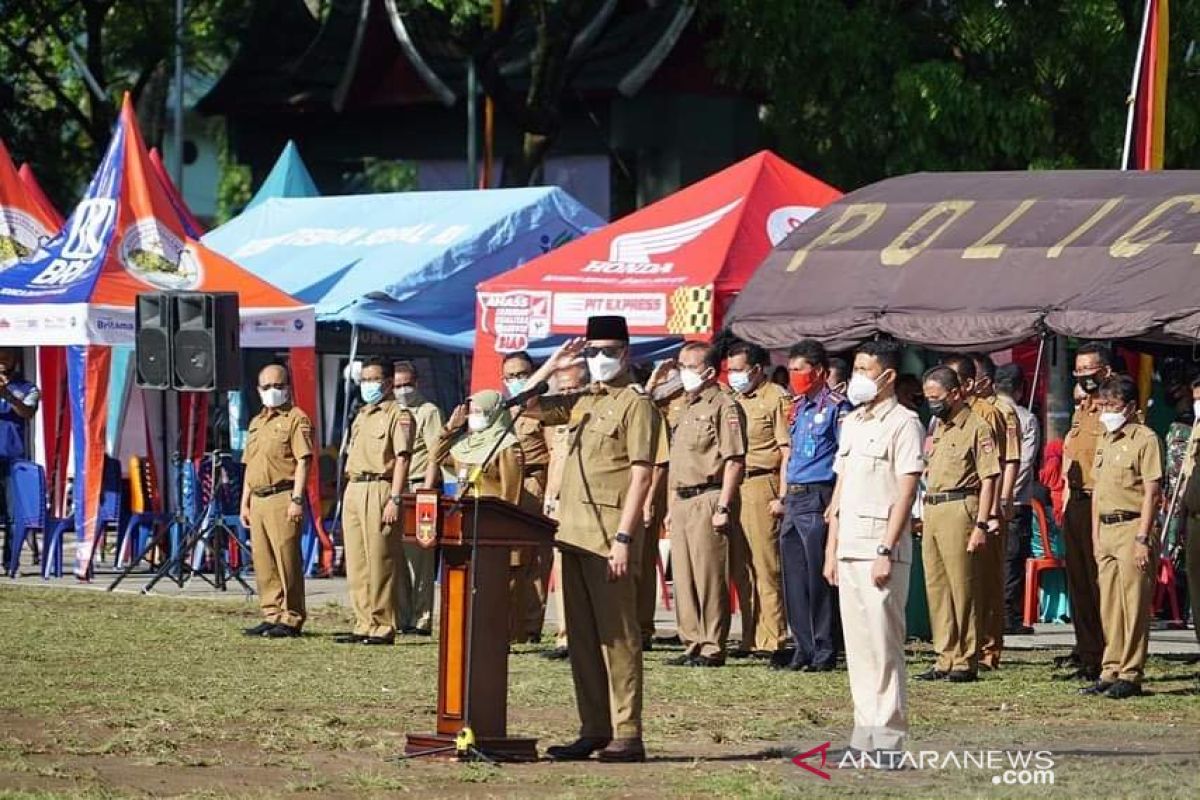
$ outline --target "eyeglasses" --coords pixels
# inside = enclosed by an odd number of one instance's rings
[[[271,384],[264,384],[259,386],[260,390],[265,390],[272,389],[283,390],[288,388],[288,384],[284,383],[275,383]]]
[[[508,373],[503,377],[507,380],[516,379],[527,379],[532,376],[532,372],[527,370],[527,371]]]
[[[584,348],[581,353],[584,358],[594,358],[599,355],[602,354],[610,358],[618,358],[625,353],[625,347],[620,345],[611,345],[602,347],[590,346]]]

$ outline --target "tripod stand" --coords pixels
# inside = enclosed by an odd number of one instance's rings
[[[241,555],[241,563],[246,564],[250,556],[247,547],[226,523],[221,508],[221,493],[219,479],[223,470],[220,462],[231,454],[221,451],[212,451],[206,454],[210,467],[210,489],[208,502],[198,520],[193,523],[187,519],[182,503],[183,495],[182,462],[177,453],[177,506],[171,529],[182,532],[177,549],[172,556],[159,566],[151,580],[142,590],[143,595],[150,593],[158,582],[168,576],[182,589],[196,575],[218,591],[226,591],[229,579],[235,579],[249,597],[255,592],[242,576],[243,566],[234,569],[229,565],[226,553],[229,546],[233,545]],[[160,545],[161,535],[155,535],[107,589],[112,592],[154,548]],[[212,576],[205,574],[188,556],[199,556],[205,549],[212,553]]]
[[[480,510],[479,485],[482,477],[507,438],[511,435],[521,411],[518,410],[481,462],[474,466],[467,475],[454,504],[446,510],[446,518],[460,513],[469,495],[474,499],[470,539],[468,544],[470,569],[469,585],[466,604],[465,669],[462,676],[462,703],[461,725],[451,745],[413,749],[413,739],[410,735],[410,750],[395,759],[401,761],[416,758],[444,755],[453,752],[459,761],[472,760],[496,764],[497,760],[512,760],[515,754],[506,759],[503,752],[493,749],[490,755],[477,746],[473,725],[472,694],[477,622],[476,608],[480,587],[479,580],[480,566]],[[442,637],[446,636],[446,612],[443,608]],[[432,743],[430,738],[423,738],[416,742],[416,747]],[[529,744],[529,755],[537,759],[532,740]],[[481,653],[490,652],[490,645],[485,641]],[[451,733],[442,728],[439,721],[439,733]],[[487,736],[485,723],[484,743],[487,747]],[[487,717],[486,710],[480,720]],[[443,600],[449,596],[443,593]],[[446,739],[441,737],[439,744]]]

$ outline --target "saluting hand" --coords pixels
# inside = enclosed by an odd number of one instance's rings
[[[629,550],[629,545],[614,541],[611,548],[608,563],[608,581],[614,582],[623,578],[628,574]]]
[[[582,363],[580,355],[586,344],[586,339],[579,337],[575,337],[564,342],[551,356],[548,363],[552,372],[557,372]]]
[[[459,404],[453,411],[447,423],[447,430],[452,431],[457,431],[466,425],[469,413],[468,405],[464,404]]]

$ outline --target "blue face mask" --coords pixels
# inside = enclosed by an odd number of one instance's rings
[[[731,371],[728,373],[729,385],[735,391],[741,393],[747,392],[751,388],[752,380],[748,371]]]
[[[383,396],[382,382],[364,382],[360,384],[360,391],[362,399],[368,404],[373,404],[379,402]]]
[[[507,379],[504,381],[507,393],[510,397],[518,394],[524,390],[527,382],[525,379],[517,378]]]

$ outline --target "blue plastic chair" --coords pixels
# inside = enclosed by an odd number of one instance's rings
[[[71,525],[71,521],[49,517],[44,468],[36,463],[22,460],[12,462],[7,489],[7,499],[12,529],[10,557],[5,572],[10,577],[16,577],[19,571],[21,550],[27,537],[34,531],[42,531],[44,539],[42,577],[49,577],[49,572],[54,571],[57,576],[62,575],[62,560],[61,545],[63,533]]]
[[[126,515],[124,509],[120,463],[114,458],[105,456],[102,476],[100,505],[98,511],[97,528],[95,534],[98,538],[93,554],[102,552],[104,540],[109,530],[114,530],[120,535]],[[73,529],[73,524],[65,527],[56,527],[47,537],[46,545],[47,553],[54,553],[53,572],[55,577],[62,577],[63,537],[66,530]],[[43,577],[49,577],[47,571],[51,564],[51,560],[48,556],[43,564]],[[80,534],[76,531],[77,541]]]

